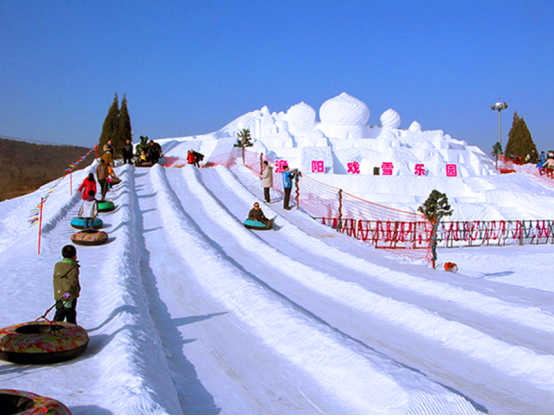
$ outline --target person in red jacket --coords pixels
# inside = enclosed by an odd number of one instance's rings
[[[189,150],[187,154],[187,160],[188,164],[194,165],[196,161],[196,158],[192,150]]]
[[[91,173],[90,173],[80,186],[78,190],[80,192],[82,192],[82,199],[85,200],[89,195],[89,191],[92,190],[96,195],[97,190],[96,181],[93,174]]]

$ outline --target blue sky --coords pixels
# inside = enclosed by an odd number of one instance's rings
[[[0,0],[0,135],[92,147],[100,135],[102,124],[116,92],[120,99],[126,94],[135,138],[142,134],[154,138],[174,137],[215,132],[239,116],[267,105],[272,112],[284,111],[303,100],[318,112],[322,103],[344,91],[364,101],[372,111],[368,124],[379,125],[381,112],[393,107],[402,117],[401,128],[408,128],[412,121],[419,120],[424,130],[440,129],[489,153],[498,137],[498,114],[489,108],[499,97],[510,105],[502,114],[502,141],[505,146],[514,111],[524,118],[539,150],[554,149],[553,120],[550,102],[554,96],[554,1],[409,1],[337,0],[219,1],[215,0],[147,1],[116,1]]]

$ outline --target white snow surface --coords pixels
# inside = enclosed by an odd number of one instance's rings
[[[87,330],[91,340],[85,353],[73,360],[53,365],[19,365],[0,361],[0,388],[21,389],[60,400],[76,414],[551,414],[554,410],[554,319],[554,282],[551,275],[552,245],[440,249],[439,260],[457,262],[460,271],[456,274],[431,269],[427,264],[409,261],[333,231],[300,212],[282,210],[281,197],[273,193],[274,203],[261,205],[267,217],[276,217],[274,230],[259,232],[245,229],[242,224],[254,202],[263,199],[259,179],[243,166],[204,168],[164,168],[158,165],[152,168],[118,167],[115,172],[124,180],[108,194],[118,208],[101,216],[110,237],[106,245],[91,247],[77,246],[82,290],[78,305],[78,323]],[[73,174],[73,196],[67,179],[61,182],[45,203],[41,253],[37,254],[38,227],[28,225],[29,213],[52,184],[28,195],[0,203],[0,263],[4,284],[1,294],[0,327],[35,320],[53,304],[52,270],[74,231],[69,224],[82,203],[75,190],[95,165]],[[546,216],[552,213],[552,188],[523,172],[481,180],[482,191],[491,186],[508,198],[527,186],[542,190],[524,200],[529,209],[549,203],[541,212]],[[215,136],[200,139],[162,141],[166,156],[183,157],[189,147],[211,155],[222,145]],[[491,198],[486,206],[500,205],[504,200]],[[408,177],[406,187],[414,186]]]

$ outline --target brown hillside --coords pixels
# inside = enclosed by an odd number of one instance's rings
[[[64,171],[71,164],[87,153],[91,149],[77,146],[62,146],[30,143],[0,138],[0,201],[23,195],[34,191],[45,184],[64,175]],[[88,166],[92,162],[95,156],[94,150],[75,170]]]

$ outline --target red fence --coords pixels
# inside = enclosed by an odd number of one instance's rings
[[[323,224],[352,237],[371,244],[376,247],[414,258],[430,258],[430,245],[432,226],[422,215],[383,206],[361,199],[342,190],[320,182],[306,175],[298,175],[295,186],[297,208],[305,211]],[[463,247],[495,245],[554,244],[554,220],[529,220],[507,221],[442,221],[438,227],[437,242],[439,248]],[[230,166],[240,161],[256,174],[260,176],[264,159],[272,163],[274,162],[262,154],[236,148],[232,153],[209,159],[208,166],[218,164]],[[278,193],[283,193],[281,178],[274,178],[274,188]]]
[[[340,232],[371,244],[378,248],[393,250],[397,253],[414,258],[429,258],[430,252],[431,224],[425,220],[422,215],[395,209],[380,205],[361,199],[342,190],[320,182],[310,176],[299,174],[295,182],[296,198],[297,209],[302,209],[316,219]],[[261,174],[263,161],[274,162],[264,155],[245,150],[242,158],[245,166],[257,174]],[[272,185],[277,192],[283,193],[282,181],[276,177]]]

